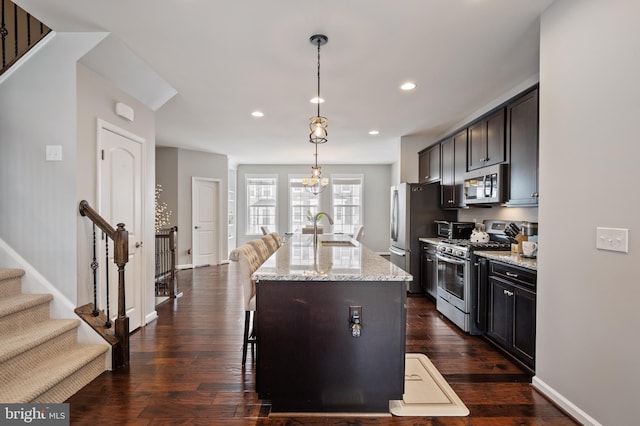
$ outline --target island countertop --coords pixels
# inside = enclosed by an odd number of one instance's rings
[[[318,234],[318,250],[314,252],[313,235],[307,234],[294,234],[271,256],[260,267],[251,277],[257,281],[409,281],[413,279],[410,274],[378,255],[347,235],[329,234]]]

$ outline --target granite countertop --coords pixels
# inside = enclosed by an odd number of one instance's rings
[[[422,237],[418,239],[420,240],[419,241],[431,244],[437,244],[445,238],[435,237]]]
[[[307,234],[294,234],[271,256],[266,260],[252,276],[255,281],[385,281],[410,281],[412,276],[386,259],[378,255],[347,235],[329,234],[319,234],[318,239],[318,249],[314,254],[313,243],[313,235]],[[348,241],[353,245],[324,245],[322,241]]]
[[[509,251],[474,251],[474,255],[481,256],[487,258],[491,260],[495,260],[514,265],[538,271],[537,270],[537,258],[527,258],[520,255],[516,253]]]

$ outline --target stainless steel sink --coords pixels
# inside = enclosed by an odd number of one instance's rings
[[[338,246],[349,247],[353,247],[355,246],[351,241],[345,240],[321,240],[320,243],[325,246]]]

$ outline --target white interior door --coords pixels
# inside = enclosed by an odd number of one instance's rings
[[[193,177],[192,182],[192,217],[193,231],[192,235],[193,247],[193,266],[212,265],[220,264],[219,248],[219,207],[220,185],[219,181],[210,179]]]
[[[143,139],[99,120],[98,130],[99,166],[99,213],[115,228],[118,223],[124,223],[129,236],[129,259],[125,269],[125,299],[126,313],[129,318],[130,332],[142,326],[143,309],[144,257],[142,212],[143,208]],[[113,262],[113,245],[109,245],[108,261],[105,260],[104,241],[101,245],[102,254],[99,260],[101,266],[107,261],[109,270],[109,289],[110,317],[116,319],[118,311],[118,280],[117,267]],[[101,309],[106,310],[106,285],[105,268],[101,268]]]

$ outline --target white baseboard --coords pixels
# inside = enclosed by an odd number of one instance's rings
[[[588,426],[602,426],[602,425],[558,392],[536,376],[534,376],[532,380],[532,386],[539,392],[555,403],[559,407],[583,425]]]
[[[145,316],[145,325],[150,323],[158,318],[158,315],[156,310],[153,311]]]
[[[193,264],[182,264],[180,265],[176,265],[176,269],[180,270],[191,269],[193,268]]]

